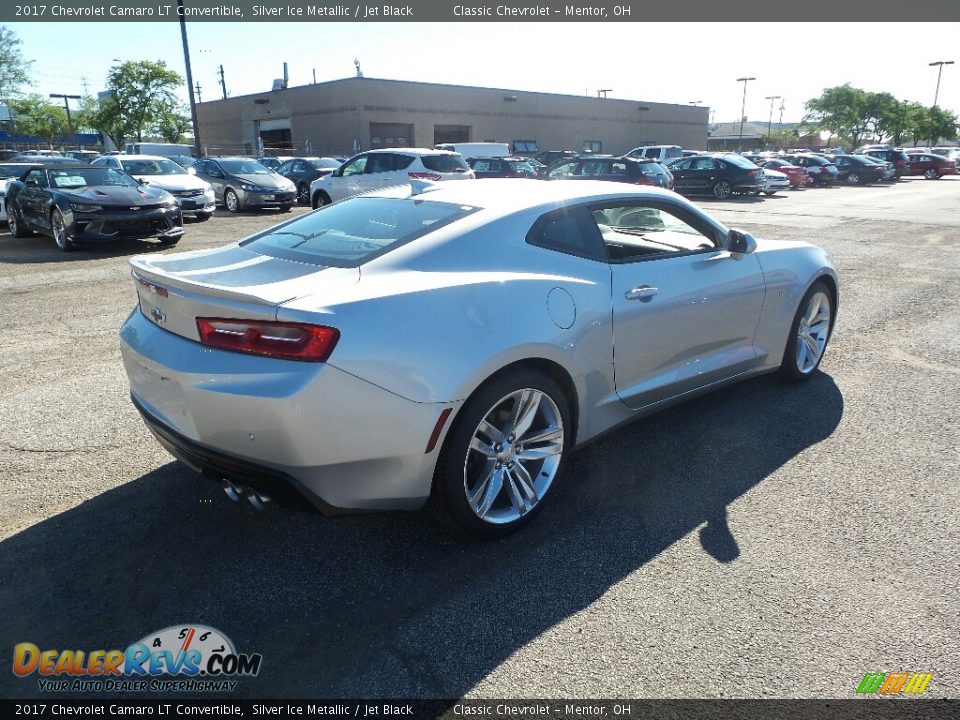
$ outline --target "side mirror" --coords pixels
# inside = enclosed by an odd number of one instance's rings
[[[143,186],[145,186],[149,185],[149,181],[145,180],[147,179],[138,179],[138,183]]]
[[[751,234],[735,229],[730,229],[728,236],[728,249],[731,253],[740,254],[748,254],[754,252],[758,246],[755,239]]]

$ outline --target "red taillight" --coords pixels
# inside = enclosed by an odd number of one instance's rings
[[[196,318],[197,326],[202,344],[221,349],[290,360],[322,362],[328,358],[339,338],[339,331],[334,328],[300,323],[268,322],[211,318]]]
[[[752,178],[754,177],[758,177],[760,173],[760,170],[749,170],[747,174],[748,176]]]
[[[409,172],[408,174],[411,179],[427,180],[432,181],[438,181],[442,180],[442,175],[438,173],[424,172]]]

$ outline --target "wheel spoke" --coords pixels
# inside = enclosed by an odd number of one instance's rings
[[[814,339],[808,335],[802,339],[808,351],[812,363],[816,363],[820,356],[820,348]]]
[[[820,311],[821,304],[820,295],[818,294],[811,299],[807,309],[807,314],[803,322],[807,325],[812,324]]]
[[[523,450],[516,455],[517,458],[526,461],[541,460],[561,454],[563,450],[563,443],[562,438],[554,440],[547,444],[538,447],[532,448],[525,446]]]
[[[551,427],[534,431],[530,434],[525,435],[517,438],[517,442],[522,442],[524,446],[527,446],[562,438],[563,434],[563,429]]]
[[[528,471],[520,462],[516,462],[511,470],[511,475],[516,481],[523,494],[530,503],[531,507],[540,499],[535,488],[533,479]]]
[[[493,447],[483,441],[475,435],[471,440],[469,445],[470,449],[474,450],[489,458],[496,459],[497,454]]]
[[[520,437],[527,432],[532,424],[538,410],[542,396],[540,392],[532,390],[524,390],[516,401],[514,407],[510,425],[510,432],[516,438]]]
[[[809,326],[809,333],[811,336],[818,337],[829,328],[829,318],[824,318],[822,319],[817,319],[816,324]]]
[[[806,369],[808,362],[809,349],[802,335],[798,335],[797,352],[797,363],[798,367],[802,372]]]
[[[517,487],[515,476],[508,471],[505,478],[506,482],[506,490],[511,504],[518,515],[523,516],[529,509],[523,497],[521,497],[520,492]]]
[[[480,424],[477,431],[477,434],[481,434],[486,436],[494,443],[498,443],[503,441],[504,437],[503,433],[497,428],[485,419]]]
[[[481,484],[481,486],[470,500],[471,506],[477,514],[482,518],[488,513],[497,497],[502,491],[504,470],[503,468],[495,468],[491,462],[491,471]]]

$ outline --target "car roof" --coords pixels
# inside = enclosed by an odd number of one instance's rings
[[[166,156],[138,154],[122,154],[120,155],[110,157],[115,157],[120,160],[145,160],[149,161],[164,160],[169,160],[170,158]]]
[[[359,154],[401,153],[424,155],[460,155],[461,153],[452,151],[423,148],[395,147],[397,148],[381,148],[365,151]]]
[[[642,186],[610,181],[594,180],[587,182],[554,182],[532,179],[501,179],[494,178],[481,181],[421,183],[425,190],[416,196],[425,200],[475,206],[504,215],[532,208],[550,209],[566,203],[598,201],[619,197],[658,199],[667,199],[675,203],[690,205],[689,201],[671,191],[649,186]],[[410,197],[412,185],[401,185],[368,193],[371,197]]]

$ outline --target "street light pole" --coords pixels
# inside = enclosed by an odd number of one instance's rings
[[[765,96],[765,99],[770,100],[770,111],[769,115],[768,124],[767,143],[769,144],[772,131],[772,120],[774,100],[781,99],[781,96]]]
[[[189,99],[194,138],[194,152],[197,157],[202,156],[200,134],[192,74],[188,41],[185,20],[185,14],[183,10],[183,0],[178,0],[178,6],[180,10],[180,15],[179,19],[185,64],[186,80],[189,95]]]
[[[73,135],[72,121],[68,101],[68,99],[81,99],[81,96],[77,95],[60,94],[52,93],[48,96],[52,98],[61,98],[63,99],[67,117],[68,125],[68,134]]]
[[[929,66],[938,66],[938,73],[933,107],[937,106],[940,82],[942,73],[942,69],[944,65],[953,65],[954,61],[937,61],[929,63]]]
[[[742,150],[742,143],[744,124],[745,102],[747,87],[747,83],[757,79],[754,77],[742,77],[737,79],[737,82],[743,82],[743,93],[741,113],[739,138],[738,143],[738,150]]]

